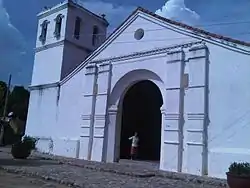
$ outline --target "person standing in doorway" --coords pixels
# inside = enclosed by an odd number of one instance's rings
[[[131,149],[130,153],[131,157],[131,160],[134,160],[137,156],[138,150],[138,146],[139,138],[137,132],[135,132],[134,136],[130,137],[129,140],[132,140]]]

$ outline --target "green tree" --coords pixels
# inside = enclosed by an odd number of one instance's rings
[[[3,112],[5,99],[7,88],[7,84],[5,82],[1,81],[0,82],[0,118],[3,114]]]
[[[29,91],[27,90],[22,86],[15,86],[13,90],[10,92],[8,100],[7,109],[7,113],[13,111],[17,118],[14,118],[11,120],[12,124],[10,122],[9,126],[5,126],[5,129],[2,125],[1,127],[0,136],[0,145],[5,144],[11,144],[17,137],[20,138],[19,136],[22,136],[23,132],[25,129],[25,124],[27,116],[28,109],[29,95]],[[7,86],[5,82],[0,81],[0,118],[3,114],[3,110],[5,101],[5,97],[7,92]]]
[[[22,86],[15,86],[12,92],[10,93],[8,105],[8,112],[12,111],[16,115],[21,119],[21,120],[26,121],[28,109],[29,97],[29,91],[27,90]]]

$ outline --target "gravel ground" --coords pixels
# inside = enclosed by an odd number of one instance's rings
[[[3,188],[67,188],[67,186],[58,184],[57,183],[45,181],[37,178],[30,178],[22,175],[7,173],[3,171],[0,171],[0,187]]]
[[[210,179],[205,181],[194,176],[190,176],[174,173],[170,179],[168,174],[156,174],[156,170],[148,168],[144,169],[141,165],[137,166],[128,164],[107,164],[62,158],[55,160],[56,159],[50,160],[43,160],[47,157],[42,156],[38,157],[37,155],[27,160],[13,160],[9,153],[0,152],[0,167],[9,172],[20,174],[33,177],[39,177],[45,180],[52,180],[62,184],[70,185],[74,187],[91,188],[140,188],[144,187],[149,188],[221,188],[226,186]],[[121,174],[123,171],[126,175]],[[133,174],[133,169],[136,173]]]

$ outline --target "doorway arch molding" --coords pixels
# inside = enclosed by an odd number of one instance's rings
[[[159,75],[154,72],[150,70],[144,69],[136,69],[138,70],[133,70],[127,73],[120,78],[114,85],[109,96],[108,111],[108,133],[107,137],[106,160],[108,162],[118,162],[119,158],[119,151],[121,124],[121,112],[123,100],[128,90],[135,84],[141,81],[147,80],[153,82],[157,86],[160,91],[163,103],[161,110],[164,115],[165,99],[165,85],[163,81]],[[164,118],[162,118],[161,135],[161,150],[163,144]]]
[[[115,109],[113,108],[118,108],[120,102],[123,101],[124,96],[130,87],[138,82],[145,80],[148,80],[154,83],[159,89],[161,93],[163,101],[163,104],[165,104],[164,100],[165,96],[165,85],[163,81],[159,75],[154,72],[150,70],[144,69],[139,69],[128,72],[124,75],[117,81],[112,89],[110,94],[109,97],[109,108]]]

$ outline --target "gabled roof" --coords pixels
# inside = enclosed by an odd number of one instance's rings
[[[243,41],[224,36],[209,32],[199,28],[190,26],[186,24],[168,19],[158,15],[152,12],[141,7],[139,7],[136,9],[115,29],[104,42],[104,43],[93,52],[80,64],[67,76],[59,83],[64,83],[79,71],[82,69],[85,64],[90,62],[95,56],[99,54],[112,39],[111,38],[115,36],[117,32],[121,29],[124,24],[138,12],[141,12],[154,17],[155,18],[159,19],[164,22],[170,24],[177,26],[195,33],[194,34],[198,34],[204,35],[211,38],[222,40],[236,44],[242,45],[245,46],[250,47],[250,43],[248,42]],[[199,37],[203,37],[205,36],[201,36]]]
[[[227,41],[227,42],[231,42],[237,44],[246,46],[250,47],[250,42],[243,41],[236,39],[235,39],[217,34],[210,32],[204,30],[199,28],[195,27],[179,22],[163,17],[156,14],[148,10],[141,7],[139,7],[133,11],[128,17],[128,18],[123,21],[120,25],[110,36],[114,33],[115,33],[118,28],[119,28],[137,12],[140,11],[146,14],[150,15],[163,21],[167,23],[175,25],[191,31],[214,38]]]

